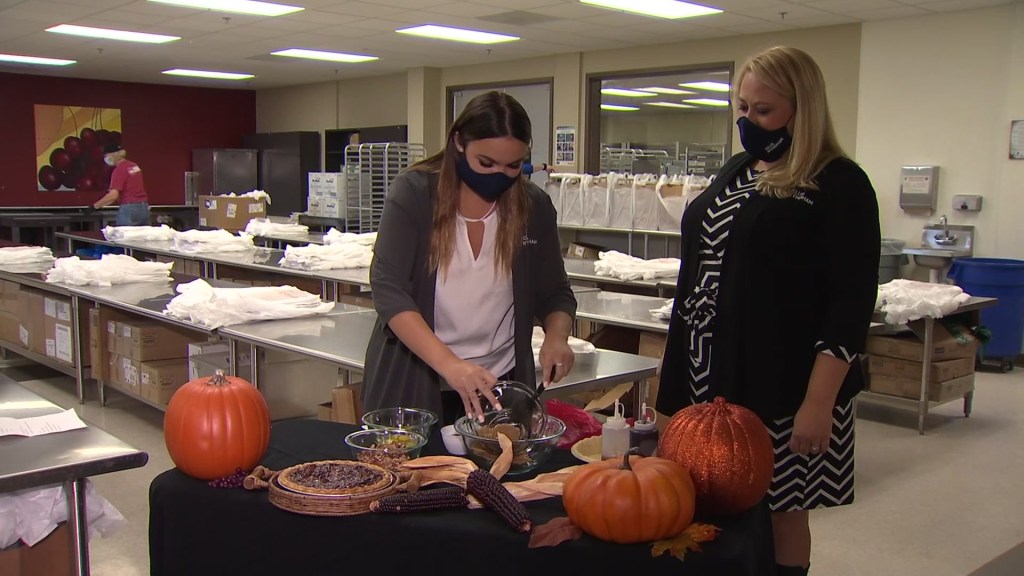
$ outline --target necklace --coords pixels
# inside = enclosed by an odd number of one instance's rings
[[[497,203],[495,201],[483,216],[479,218],[470,218],[465,216],[457,210],[457,216],[464,221],[474,223],[482,222],[485,220],[495,211]]]

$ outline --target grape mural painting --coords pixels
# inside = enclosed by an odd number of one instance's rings
[[[104,191],[108,189],[113,168],[104,162],[104,145],[121,143],[121,109],[36,104],[34,108],[35,124],[37,177],[38,191]]]

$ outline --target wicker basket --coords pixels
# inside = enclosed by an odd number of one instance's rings
[[[347,516],[368,513],[371,502],[397,492],[401,486],[397,475],[383,468],[368,464],[362,464],[374,469],[382,474],[386,480],[371,490],[348,494],[318,494],[302,493],[288,489],[280,484],[279,477],[283,474],[310,463],[305,463],[277,472],[271,471],[261,467],[254,471],[248,480],[255,478],[255,482],[247,482],[246,487],[251,489],[268,488],[270,503],[284,510],[305,515],[322,516]],[[351,461],[342,461],[351,465]]]

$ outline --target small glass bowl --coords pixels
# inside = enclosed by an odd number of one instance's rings
[[[390,429],[368,429],[353,432],[346,436],[345,441],[352,451],[356,459],[363,462],[380,466],[396,472],[403,462],[419,457],[423,447],[427,442],[426,438],[418,433],[406,430]]]
[[[559,419],[548,415],[539,435],[533,438],[512,441],[513,460],[508,474],[522,474],[532,470],[547,460],[566,428],[564,423]],[[502,452],[496,436],[488,436],[486,427],[464,416],[455,422],[455,431],[462,435],[467,451],[467,456],[481,468],[488,469]]]
[[[362,423],[372,429],[394,429],[405,430],[417,433],[425,438],[429,438],[433,426],[438,420],[437,415],[431,411],[413,408],[396,407],[394,408],[385,408],[371,411],[364,414],[361,419]]]

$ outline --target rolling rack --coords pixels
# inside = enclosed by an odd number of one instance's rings
[[[425,157],[425,147],[421,144],[389,142],[390,143],[368,143],[347,145],[345,149],[345,170],[347,201],[345,209],[346,228],[348,232],[362,233],[377,231],[391,183],[400,172]]]

